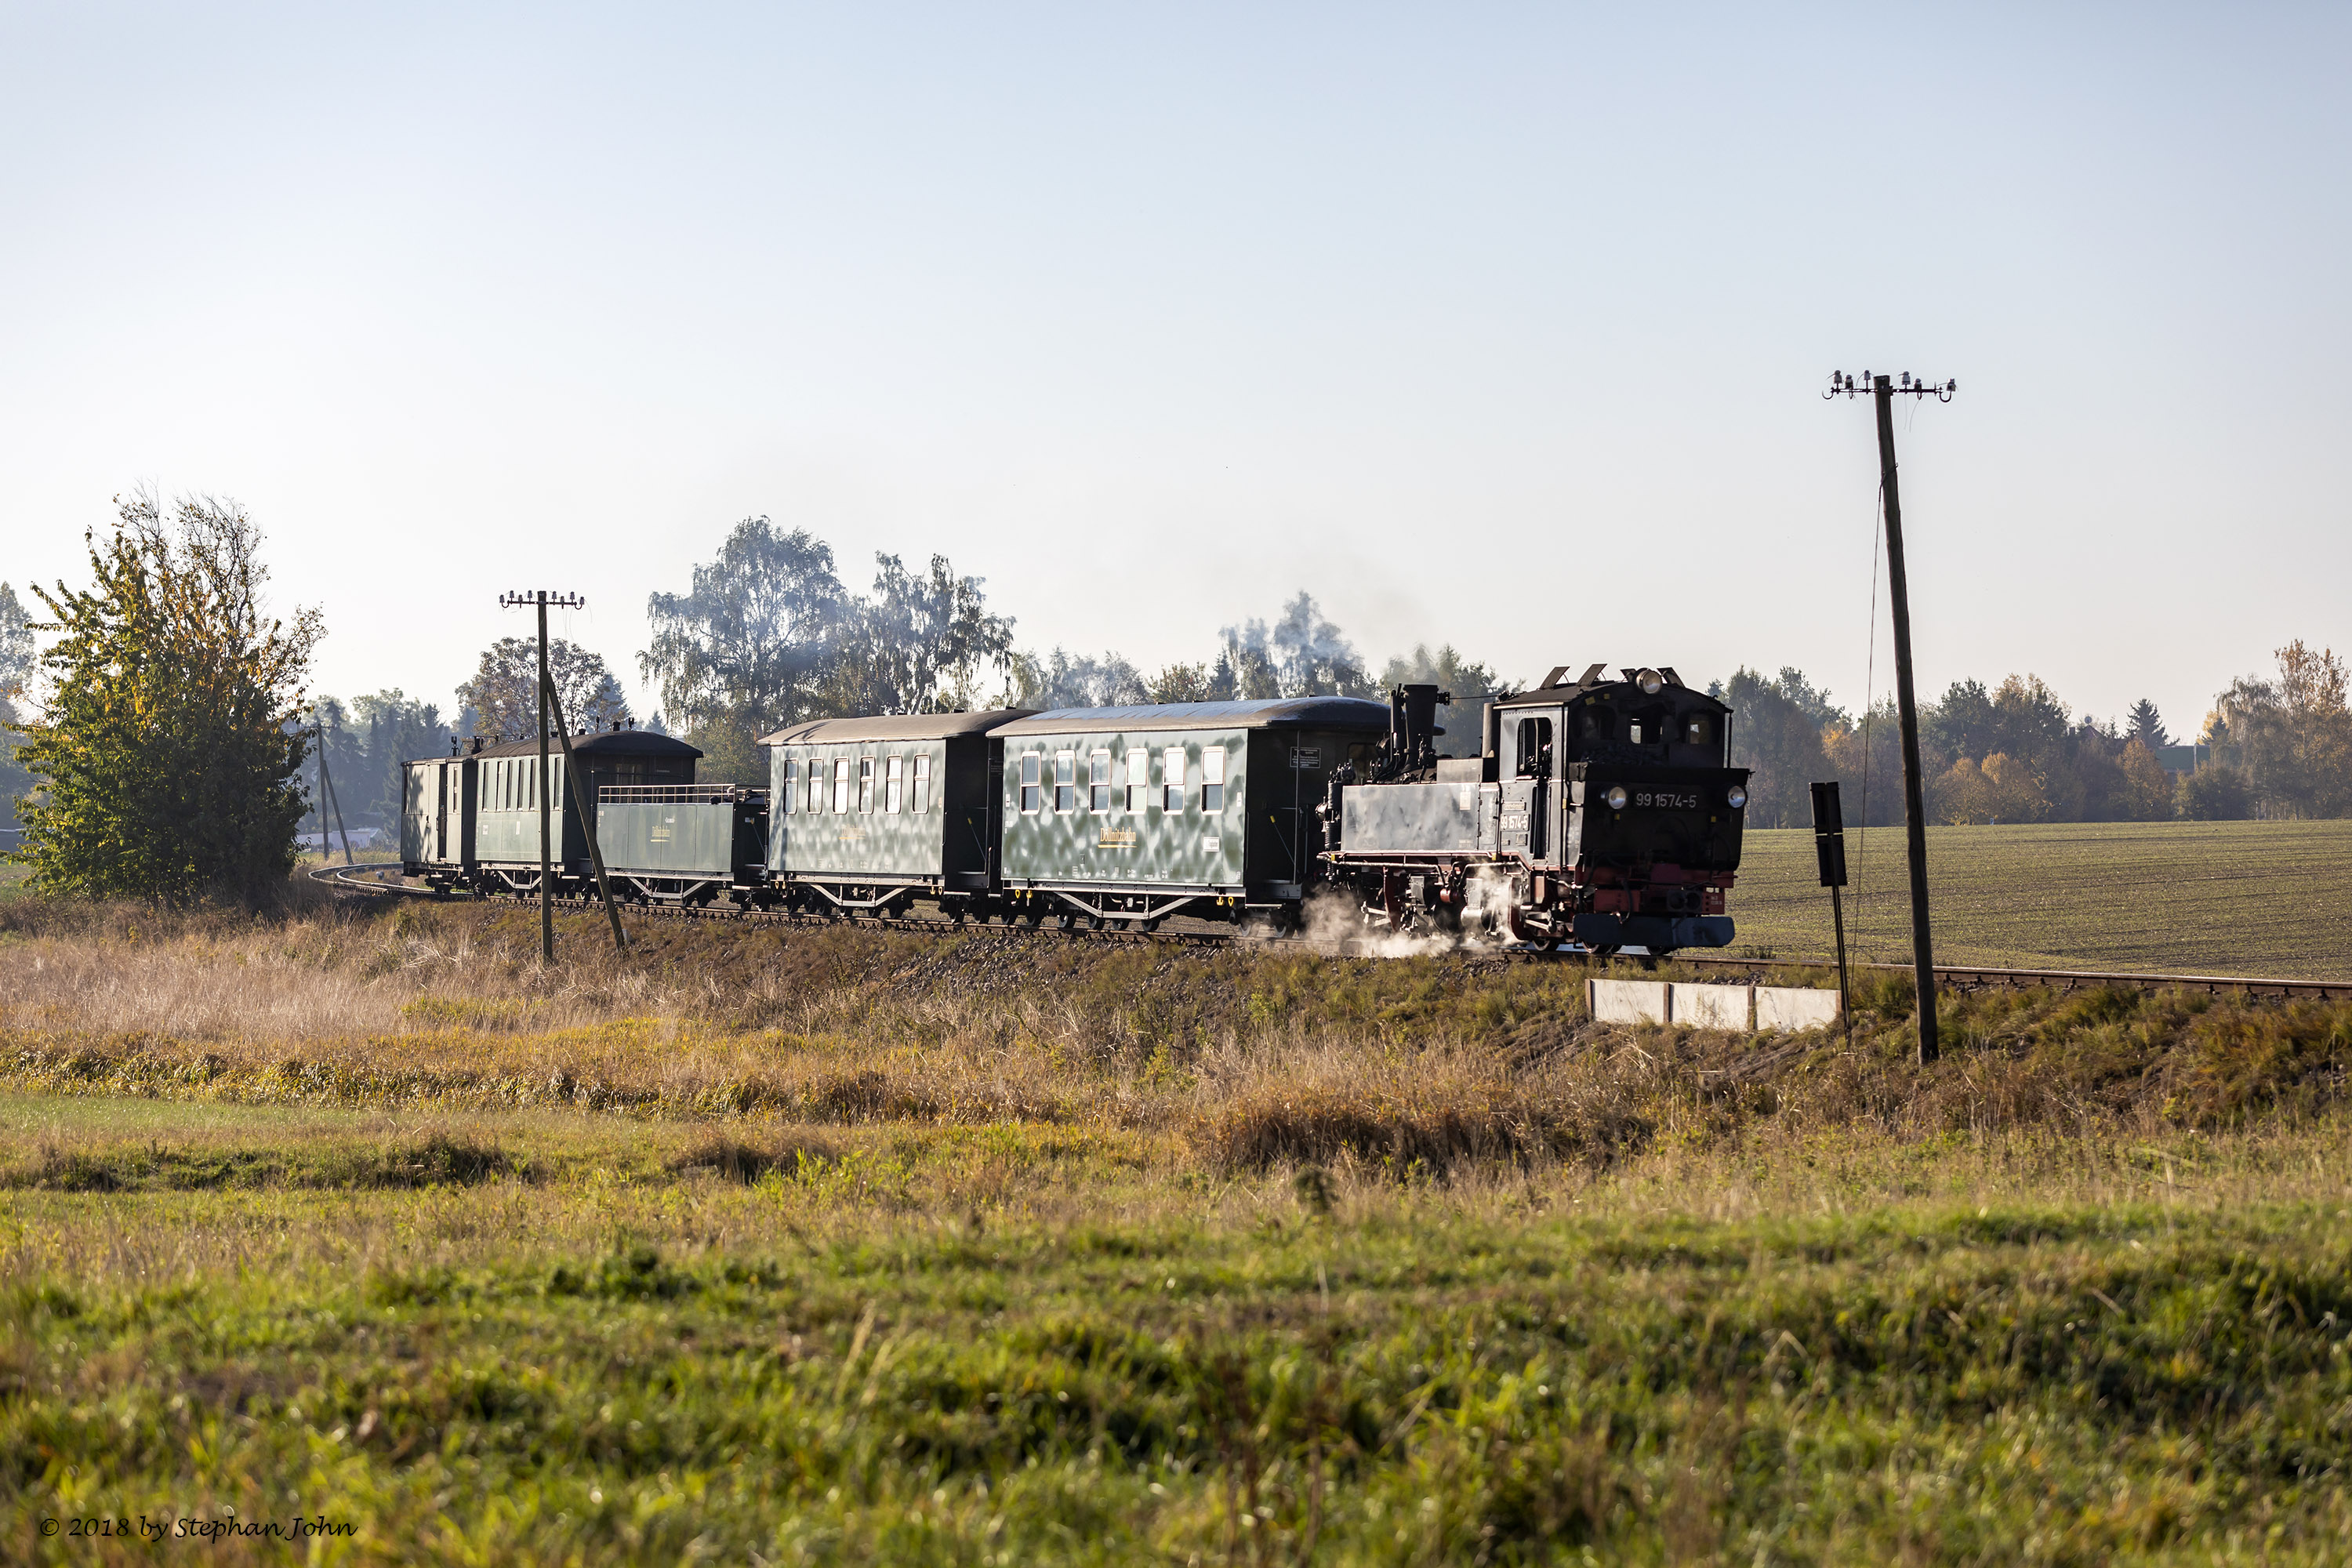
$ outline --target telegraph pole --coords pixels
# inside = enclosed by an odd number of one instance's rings
[[[1907,372],[1896,377],[1863,372],[1859,386],[1854,376],[1833,373],[1825,397],[1871,395],[1874,400],[1889,569],[1890,604],[1894,633],[1915,962],[1919,1063],[1932,1063],[1939,1055],[1928,897],[1924,801],[1906,569],[1891,408],[1894,395],[1931,396],[1947,403],[1957,392],[1956,379],[1939,384],[1916,379]]]
[[[500,595],[502,608],[535,605],[537,612],[539,679],[537,684],[538,750],[537,792],[540,821],[541,876],[539,883],[542,942],[542,963],[552,963],[554,957],[551,867],[551,792],[548,694],[551,688],[547,630],[547,611],[550,605],[572,609],[585,604],[578,595],[551,595],[544,589],[527,593],[509,593]]]

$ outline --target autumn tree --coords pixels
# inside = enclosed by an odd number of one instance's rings
[[[168,515],[152,493],[118,501],[118,520],[108,535],[86,534],[92,585],[34,590],[49,617],[32,628],[56,635],[39,658],[48,698],[18,754],[37,784],[23,809],[26,837],[18,856],[44,891],[93,897],[139,897],[175,903],[224,895],[255,906],[278,895],[296,861],[294,837],[306,803],[299,775],[308,749],[300,726],[308,664],[322,628],[316,610],[299,611],[289,624],[264,612],[260,531],[235,502],[184,498]]]
[[[1731,766],[1750,768],[1746,823],[1758,828],[1803,826],[1811,822],[1811,784],[1832,777],[1822,732],[1825,718],[1843,719],[1797,669],[1784,669],[1776,680],[1743,666],[1716,693],[1735,710]]]
[[[2347,705],[2347,662],[2330,650],[2310,650],[2299,638],[2275,651],[2275,678],[2242,677],[2221,695],[2210,732],[2218,759],[2242,771],[2251,790],[2269,815],[2292,817],[2338,817],[2352,814],[2352,705]]]

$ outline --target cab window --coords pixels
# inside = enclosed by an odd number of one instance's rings
[[[1549,777],[1552,749],[1552,724],[1550,720],[1543,718],[1522,719],[1517,725],[1516,777],[1528,779]]]

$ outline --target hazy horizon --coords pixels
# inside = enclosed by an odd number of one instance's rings
[[[325,609],[316,686],[341,697],[393,686],[446,707],[483,647],[527,628],[499,592],[546,585],[588,597],[557,629],[602,652],[635,696],[647,594],[678,589],[741,516],[761,513],[828,540],[846,585],[864,588],[877,549],[978,574],[1028,647],[1120,652],[1143,668],[1213,656],[1216,631],[1308,588],[1368,661],[1440,640],[1527,680],[1557,664],[1666,662],[1695,680],[1794,665],[1851,709],[1864,704],[1876,463],[1868,404],[1819,397],[1832,367],[1958,378],[1954,402],[1897,411],[1922,692],[2027,670],[2101,719],[2150,696],[2178,735],[2288,638],[2349,648],[2345,254],[2350,16],[2329,9],[1749,13],[1018,10],[404,11],[397,16],[131,8],[13,11],[0,121],[11,132],[0,406],[10,455],[1,580],[84,581],[80,540],[133,485],[236,497],[268,531],[276,601]],[[1874,691],[1892,687],[1882,578]]]

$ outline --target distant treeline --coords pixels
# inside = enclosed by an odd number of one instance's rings
[[[1920,710],[1920,739],[1929,819],[1948,824],[2345,816],[2352,814],[2352,710],[2347,710],[2347,665],[2330,650],[2314,652],[2298,639],[2277,651],[2274,677],[2242,676],[2219,695],[2190,752],[2176,746],[2153,702],[2142,699],[2119,723],[2078,717],[2038,677],[2013,674],[1990,689],[1976,680],[1957,682]],[[1841,780],[1848,820],[1885,826],[1902,821],[1900,731],[1891,699],[1858,717],[1836,706],[1794,668],[1771,678],[1744,668],[1713,689],[1734,708],[1734,763],[1754,769],[1748,817],[1752,826],[1797,826],[1810,823],[1810,782]],[[2162,752],[2179,764],[2168,772]]]
[[[918,573],[886,552],[866,594],[845,588],[826,542],[757,516],[739,522],[710,562],[693,568],[688,591],[650,595],[651,643],[635,659],[661,705],[645,722],[677,732],[705,752],[704,778],[764,784],[758,736],[808,717],[1005,707],[1043,709],[1333,694],[1378,697],[1398,682],[1434,681],[1466,704],[1517,684],[1448,646],[1413,647],[1372,665],[1302,588],[1268,620],[1223,626],[1198,657],[1147,671],[1114,650],[1097,655],[1019,647],[1012,618],[991,612],[982,584],[936,555]],[[2295,641],[2278,651],[2273,678],[2242,677],[2218,696],[2188,768],[2152,702],[2142,700],[2119,722],[2079,717],[2036,677],[1957,682],[1921,710],[1921,740],[1930,818],[1952,823],[2352,816],[2352,731],[2344,660]],[[1791,668],[1772,678],[1744,667],[1710,689],[1734,707],[1734,763],[1753,769],[1748,821],[1760,827],[1807,823],[1812,781],[1842,780],[1850,821],[1880,825],[1902,820],[1900,751],[1892,702],[1853,715]],[[389,826],[397,816],[401,762],[446,752],[454,738],[525,739],[537,726],[536,644],[508,637],[485,648],[453,714],[391,688],[345,701],[315,697],[291,722],[320,729],[345,822]],[[26,608],[0,583],[0,795],[12,806],[36,785],[14,743],[38,657]],[[549,658],[566,718],[575,730],[638,722],[601,655],[554,638]],[[315,760],[294,784],[305,800],[315,794]]]

